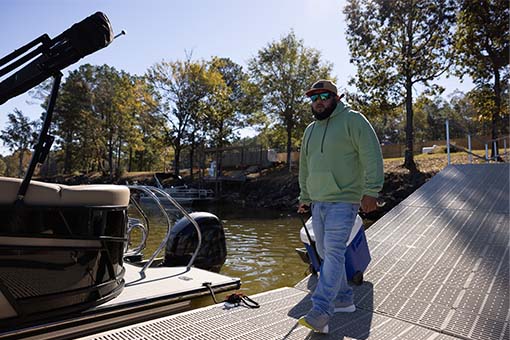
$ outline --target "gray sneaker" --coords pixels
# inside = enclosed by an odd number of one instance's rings
[[[308,328],[318,333],[328,334],[329,332],[329,328],[328,324],[327,324],[321,328],[317,328],[312,325],[306,320],[305,315],[298,320],[298,322],[299,324]]]
[[[329,324],[329,316],[312,309],[305,316],[301,317],[298,321],[299,324],[308,328],[314,331],[314,332],[327,334],[329,331],[328,322]]]

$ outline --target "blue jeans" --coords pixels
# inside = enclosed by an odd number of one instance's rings
[[[320,202],[314,202],[312,205],[312,219],[317,251],[323,260],[321,266],[319,279],[315,290],[312,296],[313,307],[312,310],[321,314],[333,315],[335,304],[342,306],[346,306],[353,303],[353,295],[352,290],[347,281],[345,266],[345,258],[346,244],[350,235],[360,204],[344,203]]]

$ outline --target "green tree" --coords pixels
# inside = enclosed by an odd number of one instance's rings
[[[322,62],[320,52],[312,48],[305,47],[303,40],[298,39],[292,31],[279,41],[275,41],[258,51],[257,56],[249,60],[248,69],[252,81],[260,90],[263,95],[262,110],[276,124],[282,125],[285,129],[286,137],[287,161],[289,165],[294,135],[299,141],[305,122],[309,120],[309,106],[304,92],[317,80],[321,78],[331,78],[332,63]],[[300,131],[296,131],[296,127],[301,127]]]
[[[196,121],[199,114],[203,99],[207,94],[210,80],[207,76],[206,67],[205,63],[192,61],[189,55],[186,60],[182,61],[167,62],[163,61],[149,68],[147,72],[147,79],[155,91],[156,99],[159,105],[158,111],[165,116],[170,127],[166,134],[167,140],[170,141],[174,151],[174,174],[179,176],[181,151],[185,146],[189,137],[194,135],[189,131],[193,129],[192,122]]]
[[[38,124],[34,121],[30,121],[28,117],[23,115],[22,111],[18,109],[14,109],[14,113],[9,113],[6,128],[1,131],[0,138],[5,146],[12,152],[17,152],[19,169],[18,176],[22,177],[24,172],[23,169],[23,161],[25,153],[29,152],[29,147],[35,142],[35,128]]]
[[[405,126],[405,116],[402,114],[403,110],[402,105],[397,106],[384,98],[372,98],[364,94],[356,93],[348,93],[347,98],[354,109],[364,114],[370,121],[381,143],[401,143],[405,142],[400,131],[404,130]]]
[[[256,111],[258,111],[260,103],[258,89],[249,82],[248,76],[243,70],[241,66],[226,58],[213,57],[209,64],[209,72],[217,76],[210,75],[210,79],[215,81],[210,83],[210,87],[209,94],[204,98],[203,115],[204,121],[203,123],[205,135],[210,145],[219,149],[217,163],[218,174],[221,175],[221,148],[233,142],[239,138],[238,131],[243,128],[249,125],[253,126],[258,123]]]
[[[462,96],[454,97],[456,100],[455,104],[458,109],[458,111],[463,113],[463,116],[467,116],[462,120],[469,123],[471,127],[469,131],[484,136],[492,136],[493,127],[493,114],[495,110],[494,92],[493,87],[486,83],[485,85],[479,86]],[[506,91],[502,98],[502,110],[503,114],[500,118],[499,131],[505,133],[508,123],[509,114],[508,113],[509,108],[508,87],[505,86]],[[484,142],[486,142],[488,138],[486,137]]]
[[[0,156],[0,175],[4,176],[6,175],[7,167],[6,163],[3,156],[1,154]]]
[[[448,117],[451,123],[449,129],[451,138],[463,137],[466,134],[462,132],[462,125],[456,122],[462,122],[463,120],[458,111],[455,110],[450,103],[440,96],[432,97],[422,94],[417,99],[414,105],[413,111],[415,112],[416,120],[416,139],[421,142],[439,140],[444,140],[446,137],[445,122]]]
[[[213,57],[210,63],[210,72],[219,72],[219,82],[213,84],[211,95],[206,98],[206,109],[208,109],[207,122],[209,123],[207,128],[208,134],[211,144],[221,148],[227,143],[232,142],[236,136],[235,132],[247,126],[251,121],[252,113],[258,110],[257,94],[254,94],[248,81],[248,75],[244,73],[241,66],[226,58]]]
[[[135,143],[139,136],[136,126],[136,117],[134,113],[136,104],[136,88],[134,79],[127,73],[106,65],[98,66],[85,65],[85,67],[81,68],[82,74],[77,74],[78,82],[78,89],[74,84],[70,89],[70,108],[77,110],[66,119],[70,120],[65,126],[71,125],[76,129],[71,139],[76,141],[80,151],[80,157],[86,164],[87,170],[95,167],[104,173],[109,174],[111,181],[115,174],[121,171],[121,160],[128,150],[127,144],[131,142]],[[79,92],[81,87],[85,93],[81,98]]]
[[[137,168],[152,167],[161,162],[161,134],[165,123],[158,114],[153,91],[144,77],[138,77],[105,65],[97,66],[87,64],[70,73],[61,88],[54,115],[57,140],[63,151],[53,153],[58,157],[62,157],[64,164],[64,172],[100,170],[112,176],[126,168],[131,171],[135,162]]]
[[[484,97],[493,103],[489,112],[485,111],[492,124],[492,138],[496,139],[499,132],[508,134],[508,105],[504,105],[503,101],[508,97],[509,63],[509,51],[510,47],[509,38],[509,5],[507,0],[483,0],[479,1],[463,0],[461,4],[461,10],[458,16],[458,26],[455,36],[455,50],[457,54],[457,62],[460,68],[458,73],[461,77],[465,71],[480,89],[474,95],[483,101]],[[485,95],[481,96],[488,87],[492,88],[492,95],[489,97]],[[483,104],[479,100],[479,107],[486,107],[490,104]],[[496,154],[496,148],[492,147],[492,157]]]
[[[133,82],[135,96],[131,99],[135,100],[131,104],[132,115],[135,120],[135,125],[132,130],[133,135],[131,135],[128,141],[128,171],[141,170],[150,170],[163,163],[164,145],[165,118],[157,111],[157,104],[153,95],[151,88],[144,77],[135,77]]]
[[[100,123],[100,145],[101,159],[106,161],[108,167],[103,167],[103,172],[108,173],[112,180],[114,173],[114,154],[117,150],[116,143],[118,139],[118,134],[122,124],[123,117],[119,114],[118,103],[114,98],[119,90],[120,75],[115,68],[106,65],[95,67],[93,90],[93,114]]]
[[[450,110],[448,114],[448,117],[450,121],[450,135],[457,135],[460,137],[465,136],[467,132],[472,136],[486,136],[490,134],[489,122],[486,118],[487,116],[480,111],[476,104],[475,94],[480,91],[475,89],[466,94],[459,91],[454,92],[450,97],[449,104]],[[454,129],[460,130],[457,133]]]
[[[4,174],[5,176],[10,177],[14,177],[19,176],[19,153],[20,152],[16,151],[12,154],[4,157],[3,160],[5,164],[6,168]],[[28,165],[29,159],[28,155],[24,156],[23,163],[24,166]]]
[[[140,119],[145,115],[150,114],[151,104],[147,105],[146,99],[150,97],[144,93],[147,89],[142,80],[137,77],[133,77],[127,73],[121,72],[115,87],[115,94],[113,98],[113,103],[118,121],[114,144],[116,149],[115,156],[116,154],[115,167],[119,173],[124,167],[121,160],[130,157],[132,150],[138,150],[144,147],[142,144],[142,133],[140,127]],[[158,129],[157,125],[154,129]]]
[[[406,146],[404,166],[412,171],[417,171],[413,156],[413,86],[420,82],[433,91],[441,90],[431,85],[430,81],[436,79],[450,67],[451,27],[455,19],[455,8],[452,0],[349,0],[344,10],[347,18],[347,39],[351,54],[351,60],[357,67],[357,78],[355,82],[358,90],[374,98],[384,98],[398,106],[404,97],[406,113]]]
[[[90,127],[91,122],[84,122],[83,119],[86,113],[92,111],[92,94],[91,90],[92,80],[92,69],[90,65],[83,65],[77,70],[70,72],[64,83],[61,86],[54,113],[54,117],[53,121],[57,138],[57,143],[60,144],[64,153],[64,167],[63,171],[67,174],[83,166],[82,161],[86,158],[82,157],[87,153],[87,147],[81,137],[83,136],[82,128]]]

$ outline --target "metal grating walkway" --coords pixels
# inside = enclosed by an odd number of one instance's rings
[[[354,314],[335,314],[330,323],[330,336],[314,334],[297,324],[297,319],[308,311],[311,306],[309,290],[314,287],[314,276],[300,283],[294,288],[283,288],[253,296],[261,305],[261,309],[236,308],[227,310],[220,304],[95,335],[87,338],[106,340],[131,339],[365,339],[382,340],[386,339],[431,340],[464,339],[509,339],[509,164],[491,164],[487,165],[459,165],[446,168],[367,230],[367,235],[373,260],[365,275],[365,284],[355,287],[355,298],[358,309]]]
[[[360,309],[351,314],[336,314],[330,322],[330,334],[326,336],[314,334],[307,329],[297,324],[297,319],[308,311],[311,305],[309,292],[294,288],[282,288],[268,292],[256,295],[252,298],[261,304],[260,309],[249,309],[240,306],[226,311],[221,304],[122,328],[83,339],[114,340],[152,339],[156,340],[171,339],[179,340],[186,339],[193,340],[216,339],[262,340],[277,339],[361,339],[396,340],[400,339],[413,340],[455,340],[455,338],[393,318],[372,313],[371,311]]]
[[[366,232],[373,260],[365,276],[368,285],[374,285],[364,293],[358,292],[361,298],[360,305],[376,312],[466,339],[509,339],[509,168],[508,164],[452,165],[438,174],[381,219]]]

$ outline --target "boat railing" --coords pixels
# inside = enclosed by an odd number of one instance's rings
[[[165,190],[172,196],[181,198],[200,199],[210,199],[214,198],[214,192],[210,189],[200,189],[184,187],[170,187]]]
[[[155,174],[154,178],[156,185],[156,187],[167,192],[172,196],[176,198],[181,198],[193,200],[208,200],[216,198],[214,192],[212,189],[191,188],[186,185],[179,186],[175,186],[164,188],[161,182]]]
[[[124,255],[130,257],[138,255],[145,249],[148,236],[148,228],[146,225],[142,224],[140,220],[136,218],[128,217],[128,224],[127,233],[128,241],[125,248]],[[139,244],[134,248],[128,248],[132,241],[131,238],[132,233],[136,228],[141,234],[141,240]]]
[[[467,153],[468,155],[469,162],[472,163],[474,157],[481,159],[488,163],[491,161],[502,161],[503,159],[508,162],[510,153],[508,149],[510,142],[510,137],[509,135],[494,139],[488,140],[483,140],[473,134],[464,126],[458,122],[446,118],[445,124],[446,128],[446,136],[447,156],[448,164],[451,164],[451,147],[455,147],[457,149]],[[450,143],[450,124],[453,124],[462,130],[467,135],[467,148],[466,148]],[[472,151],[472,138],[475,138],[483,144],[485,149],[485,156],[479,156]],[[499,153],[500,146],[498,145],[501,141],[503,144],[503,154]],[[493,156],[489,156],[489,146],[493,152]]]
[[[165,191],[156,187],[136,185],[128,185],[128,189],[142,192],[153,200],[165,218],[167,223],[167,231],[165,236],[162,240],[158,247],[144,265],[140,271],[140,275],[144,273],[146,269],[150,267],[163,248],[165,247],[171,235],[172,221],[162,204],[161,199],[165,199],[175,206],[193,225],[197,231],[198,243],[196,248],[191,258],[186,267],[188,271],[193,264],[199,252],[202,242],[202,237],[200,229],[197,222],[190,215],[172,196]],[[145,227],[140,223],[141,226],[136,226],[138,228],[143,228],[146,236],[144,240],[144,233],[142,230],[142,240],[139,245],[135,250],[141,247],[145,247],[145,241],[149,234],[149,221],[141,206],[138,203],[132,193],[130,200],[134,207],[140,212],[144,219],[146,224]],[[136,227],[132,226],[129,230],[130,232]],[[158,197],[158,195],[163,197]]]

